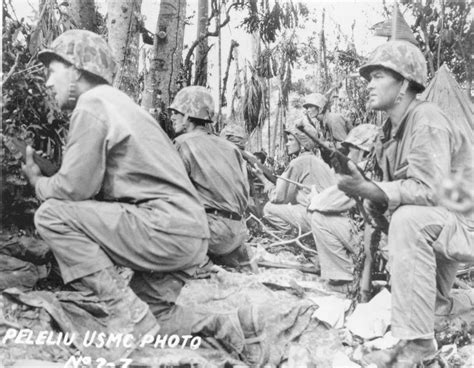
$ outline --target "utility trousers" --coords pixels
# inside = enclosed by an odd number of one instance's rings
[[[303,233],[311,231],[310,216],[309,212],[307,211],[307,207],[299,204],[276,204],[269,202],[263,207],[264,219],[266,220],[275,227],[281,230],[288,232],[293,228],[296,229],[300,228]]]
[[[311,214],[311,226],[321,266],[321,277],[328,280],[342,280],[349,281],[353,280],[354,265],[353,263],[352,254],[359,241],[359,236],[356,228],[351,219],[347,216],[336,214],[333,215],[321,213],[314,210]]]
[[[208,240],[164,233],[151,228],[134,213],[129,210],[131,204],[90,201],[67,201],[51,199],[42,204],[35,214],[35,225],[40,235],[48,244],[57,260],[65,283],[79,279],[116,264],[134,269],[134,275],[129,285],[137,296],[148,304],[159,325],[161,335],[177,333],[181,335],[198,334],[219,338],[233,351],[242,352],[245,338],[235,310],[225,314],[198,313],[190,308],[174,304],[185,283],[194,273],[198,265],[203,263],[206,259]],[[149,209],[143,209],[143,216],[152,216]]]
[[[452,303],[450,292],[454,282],[459,263],[447,257],[440,251],[449,247],[453,251],[465,245],[460,243],[467,238],[456,237],[456,233],[447,233],[442,230],[453,227],[458,219],[454,214],[442,207],[434,207],[403,205],[394,212],[389,226],[388,243],[391,268],[392,298],[392,333],[394,337],[407,340],[422,338],[426,339],[434,337],[435,314],[443,314],[451,309]]]

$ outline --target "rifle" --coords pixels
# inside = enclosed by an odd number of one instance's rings
[[[15,158],[20,160],[24,163],[26,163],[26,150],[27,144],[22,140],[15,137],[8,137],[0,134],[0,138],[1,138],[5,146],[11,153]],[[39,155],[35,150],[33,153],[33,158],[34,162],[38,165],[43,175],[48,176],[48,177],[53,175],[59,170],[58,166],[48,159]]]
[[[248,152],[244,150],[240,150],[241,153],[245,161],[247,161],[252,167],[256,165],[262,171],[264,175],[268,180],[274,184],[275,184],[277,179],[275,175],[272,173],[270,169],[265,166],[254,156]]]
[[[282,176],[277,175],[276,178],[280,179],[295,185],[300,188],[303,189],[308,190],[310,193],[311,191],[311,187],[307,185],[297,182]]]
[[[341,152],[339,150],[331,148],[324,143],[316,136],[315,132],[311,131],[302,122],[298,122],[296,125],[297,128],[304,133],[316,143],[329,157],[335,171],[343,174],[350,175],[350,170],[348,166],[350,159]],[[365,174],[361,168],[355,165],[361,174],[363,175],[364,179],[368,180]]]
[[[310,130],[303,124],[300,122],[295,126],[310,138],[323,150],[328,154],[334,169],[338,173],[349,175],[351,174],[348,164],[351,160],[337,149],[333,149],[329,147],[317,138],[316,134]],[[376,224],[376,227],[382,230],[386,235],[388,232],[388,227],[389,225],[387,219],[381,213],[380,216],[372,216]],[[365,222],[370,224],[371,223],[360,199],[358,198],[354,198],[357,206],[363,217]],[[354,164],[365,180],[369,180],[362,169],[358,165]]]

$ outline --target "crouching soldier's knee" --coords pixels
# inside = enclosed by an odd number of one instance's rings
[[[393,214],[390,221],[390,232],[399,233],[397,232],[411,233],[414,231],[418,231],[420,227],[419,225],[420,211],[420,206],[404,205],[398,208]]]
[[[36,211],[34,217],[34,223],[37,230],[41,237],[44,237],[45,232],[50,231],[54,223],[57,223],[58,217],[56,213],[56,209],[60,201],[56,199],[49,199],[42,203],[40,207]]]

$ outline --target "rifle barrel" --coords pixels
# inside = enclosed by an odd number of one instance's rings
[[[311,187],[307,185],[297,182],[282,176],[276,175],[276,178],[281,179],[297,186],[303,189],[311,190]]]

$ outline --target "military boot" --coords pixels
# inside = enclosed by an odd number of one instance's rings
[[[263,316],[259,307],[251,306],[249,307],[239,308],[238,312],[238,316],[244,335],[244,347],[241,354],[243,361],[251,367],[263,367],[269,358],[269,347],[265,340]]]
[[[134,336],[132,347],[127,348],[122,347],[110,349],[106,354],[109,360],[113,361],[128,356],[138,344],[141,338],[146,334],[156,335],[159,330],[159,326],[155,318],[151,312],[147,304],[137,297],[124,279],[112,266],[84,277],[74,282],[82,290],[87,289],[97,296],[99,300],[103,305],[108,314],[104,319],[104,332],[107,334],[130,334]]]

